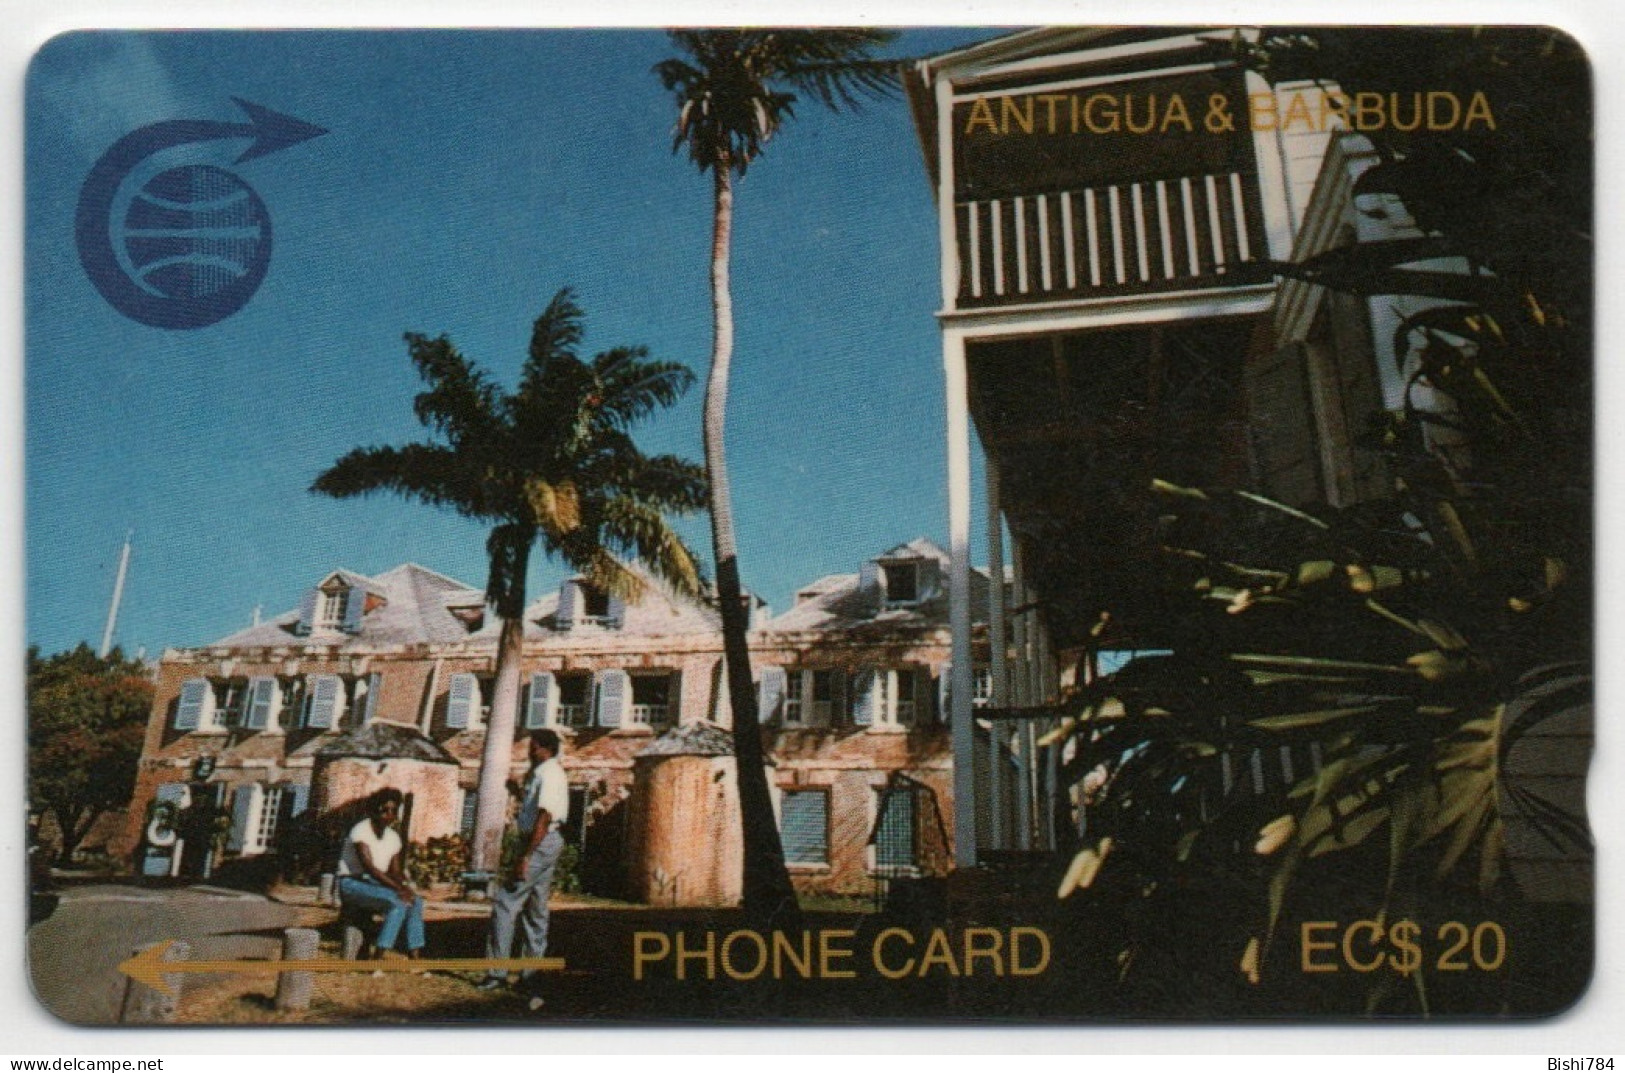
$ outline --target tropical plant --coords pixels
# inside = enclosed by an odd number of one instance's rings
[[[487,598],[501,624],[496,677],[483,751],[476,810],[473,868],[490,869],[497,861],[506,808],[519,696],[527,567],[535,543],[603,591],[636,601],[646,582],[619,557],[635,556],[646,570],[684,594],[698,593],[702,583],[693,555],[665,519],[703,508],[706,480],[698,465],[671,455],[646,456],[632,441],[631,428],[678,401],[692,383],[692,373],[683,365],[653,360],[641,346],[612,348],[587,359],[579,357],[583,317],[568,288],[558,292],[535,322],[516,391],[504,392],[444,336],[405,335],[410,357],[427,388],[414,399],[414,413],[440,440],[397,447],[356,448],[315,479],[312,491],[341,498],[388,491],[489,524]]]
[[[82,643],[73,650],[42,658],[34,647],[27,654],[28,712],[28,794],[31,809],[50,816],[56,829],[58,858],[69,859],[99,817],[109,810],[125,806],[133,794],[137,767],[154,690],[141,663],[125,659],[117,647],[103,659]]]
[[[896,63],[872,58],[872,51],[895,38],[893,32],[871,29],[786,30],[788,29],[671,30],[670,39],[682,55],[662,61],[653,69],[679,108],[672,151],[686,148],[692,164],[713,176],[713,217],[711,271],[713,346],[704,409],[704,453],[708,478],[717,590],[722,622],[743,830],[744,904],[748,913],[770,916],[796,908],[764,772],[760,725],[747,645],[748,613],[741,584],[725,454],[724,431],[734,332],[729,272],[734,186],[794,112],[799,93],[832,110],[857,109],[862,99],[891,93],[897,82]]]
[[[1490,137],[1373,134],[1381,160],[1354,183],[1359,210],[1375,215],[1405,209],[1421,234],[1345,246],[1275,271],[1337,291],[1413,298],[1391,341],[1405,389],[1400,409],[1373,415],[1363,443],[1389,475],[1391,494],[1350,508],[1291,506],[1251,493],[1155,484],[1166,587],[1187,597],[1173,616],[1171,652],[1141,658],[1076,692],[1051,744],[1071,742],[1067,774],[1089,822],[1060,882],[1063,898],[1114,880],[1150,900],[1209,884],[1232,895],[1231,962],[1255,985],[1280,963],[1282,920],[1337,896],[1390,920],[1456,907],[1516,902],[1505,873],[1507,824],[1515,816],[1556,856],[1589,857],[1585,819],[1508,774],[1529,736],[1556,719],[1583,727],[1591,699],[1591,554],[1588,182],[1584,110],[1563,106],[1557,139],[1545,123],[1507,124]],[[1345,89],[1393,92],[1416,78],[1466,80],[1542,117],[1539,100],[1585,100],[1583,61],[1567,39],[1546,30],[1417,35],[1322,30],[1268,32],[1247,59],[1276,78],[1327,77]],[[1284,754],[1294,774],[1265,787],[1256,759]],[[1157,935],[1128,935],[1120,963],[1126,973]],[[1419,1004],[1429,1007],[1427,972],[1409,973]],[[1392,975],[1368,994],[1373,1006],[1391,999]]]

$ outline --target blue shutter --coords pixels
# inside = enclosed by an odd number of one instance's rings
[[[941,595],[943,590],[942,580],[943,576],[942,563],[935,558],[927,556],[919,560],[917,566],[917,602],[924,603]]]
[[[763,668],[759,689],[759,717],[764,723],[781,717],[787,688],[787,680],[786,671],[781,667],[768,666]],[[804,709],[810,701],[804,695],[802,703]]]
[[[916,864],[915,841],[915,793],[904,784],[880,792],[880,811],[875,834],[875,861],[878,868],[909,868]]]
[[[190,796],[189,785],[183,782],[172,782],[159,785],[155,791],[155,800],[160,803],[170,804],[179,809],[187,807]]]
[[[342,693],[342,682],[335,674],[311,675],[307,680],[309,695],[306,727],[330,730],[337,724]]]
[[[382,673],[375,672],[368,675],[365,697],[360,713],[360,726],[364,727],[371,724],[376,714],[379,695],[381,691]]]
[[[342,628],[345,632],[353,634],[360,631],[365,608],[367,594],[365,589],[357,585],[353,585],[346,591],[344,615]]]
[[[781,809],[781,831],[786,864],[828,864],[828,795],[822,791],[796,791],[783,794]]]
[[[462,803],[459,832],[466,837],[472,837],[475,828],[477,801],[477,790],[473,788],[463,789]]]
[[[856,725],[865,726],[873,725],[876,719],[880,690],[880,673],[870,667],[857,672],[854,681],[855,694],[853,712],[853,721]]]
[[[471,673],[459,673],[452,676],[449,688],[446,715],[446,726],[451,729],[466,729],[470,722],[471,712],[479,702],[477,677]]]
[[[556,695],[554,675],[550,672],[538,672],[531,675],[529,702],[527,708],[525,724],[526,729],[535,729],[551,725]]]
[[[273,677],[257,676],[249,679],[243,717],[243,726],[250,729],[263,730],[273,725],[277,695],[277,680]]]
[[[620,668],[598,672],[596,676],[597,688],[598,725],[605,727],[618,727],[623,725],[630,703],[631,688],[628,673]]]
[[[881,571],[878,562],[869,561],[862,564],[860,568],[859,583],[860,591],[866,596],[879,596],[881,591]]]
[[[182,686],[177,706],[175,720],[175,728],[179,730],[197,730],[205,719],[206,710],[212,707],[212,687],[206,678],[193,678],[185,681]]]
[[[939,721],[946,723],[951,721],[952,711],[952,662],[945,662],[939,669],[935,702],[936,706],[934,718]]]
[[[607,614],[604,624],[607,629],[623,629],[627,608],[625,600],[612,594],[608,598]]]
[[[247,784],[238,788],[233,796],[232,819],[226,849],[239,853],[246,845],[252,822],[256,819],[254,815],[262,789],[259,784]]]
[[[574,579],[565,581],[560,585],[558,602],[555,617],[556,626],[562,630],[571,630],[576,615],[579,598],[579,587]]]
[[[301,601],[297,633],[308,636],[312,631],[320,595],[319,590],[313,588],[306,591]]]
[[[283,785],[282,805],[283,813],[285,818],[291,819],[300,815],[308,808],[310,792],[309,784],[291,783]]]

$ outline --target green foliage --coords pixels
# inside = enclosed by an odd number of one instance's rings
[[[28,652],[28,794],[31,808],[51,815],[61,833],[60,856],[69,858],[97,818],[107,810],[122,807],[132,796],[139,757],[154,690],[141,663],[125,659],[117,648],[102,660],[84,643],[77,648],[42,659],[35,648]]]
[[[1507,808],[1526,820],[1555,856],[1590,854],[1585,822],[1507,775],[1521,740],[1547,720],[1579,714],[1591,703],[1591,568],[1588,112],[1583,59],[1567,39],[1544,29],[1426,34],[1405,30],[1268,31],[1247,59],[1274,79],[1326,78],[1351,92],[1453,88],[1459,81],[1527,113],[1487,137],[1372,134],[1383,160],[1355,184],[1356,208],[1371,214],[1408,209],[1423,235],[1335,249],[1278,272],[1339,291],[1450,300],[1404,318],[1392,340],[1407,387],[1401,409],[1373,415],[1362,446],[1382,459],[1392,494],[1348,509],[1293,507],[1250,493],[1154,484],[1172,653],[1139,659],[1072,696],[1070,717],[1049,739],[1073,744],[1065,775],[1089,804],[1090,840],[1075,849],[1060,890],[1095,911],[1103,897],[1161,904],[1193,889],[1211,889],[1231,964],[1254,985],[1285,966],[1282,921],[1333,896],[1390,918],[1466,904],[1503,906],[1519,897],[1504,875]],[[1285,748],[1298,758],[1296,782],[1261,795],[1231,791],[1253,754],[1276,757]],[[1167,936],[1126,927],[1118,963],[1125,976]],[[1420,974],[1414,988],[1425,1010],[1428,990]]]
[[[437,438],[436,442],[354,449],[317,478],[311,490],[342,499],[386,490],[490,525],[488,597],[499,615],[508,620],[522,613],[528,552],[539,538],[545,550],[608,591],[635,599],[644,582],[620,561],[633,556],[680,592],[697,593],[701,580],[694,556],[665,522],[665,516],[690,514],[704,507],[706,483],[701,467],[671,455],[646,456],[631,440],[631,428],[678,401],[692,384],[692,373],[681,365],[651,359],[643,347],[618,347],[585,359],[577,354],[583,336],[582,313],[568,290],[560,290],[534,323],[528,356],[515,392],[504,392],[444,336],[406,335],[409,354],[427,388],[414,399],[414,414]]]
[[[408,853],[406,871],[411,882],[418,887],[455,882],[469,869],[470,848],[466,839],[458,834],[431,838],[424,843],[412,842]]]

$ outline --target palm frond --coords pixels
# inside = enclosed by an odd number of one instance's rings
[[[610,546],[634,554],[649,571],[666,582],[682,595],[695,596],[700,592],[700,577],[696,558],[666,521],[660,510],[628,496],[617,496],[604,504],[601,524],[604,542]]]
[[[391,492],[432,506],[449,508],[467,517],[491,521],[501,516],[501,497],[480,478],[480,467],[455,449],[441,445],[411,444],[400,447],[354,448],[316,478],[310,491],[336,498],[352,498],[379,492]]]
[[[501,393],[444,335],[432,338],[416,333],[407,333],[405,337],[411,359],[428,388],[414,398],[414,412],[421,423],[443,434],[454,443],[475,442],[490,436],[500,423]]]

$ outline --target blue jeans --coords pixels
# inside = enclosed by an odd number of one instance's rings
[[[529,857],[524,881],[499,887],[492,898],[493,906],[485,956],[491,958],[510,958],[512,954],[516,917],[521,929],[520,958],[545,957],[549,919],[549,899],[555,868],[564,845],[563,837],[555,830],[544,837]],[[492,971],[487,975],[498,978],[506,977],[506,971]],[[528,979],[533,973],[527,970],[521,975]]]
[[[415,896],[409,906],[403,903],[395,891],[371,880],[352,876],[341,876],[339,880],[340,896],[346,904],[386,914],[375,944],[381,950],[392,949],[404,921],[406,928],[406,943],[409,951],[421,950],[426,943],[423,919],[423,898]]]

